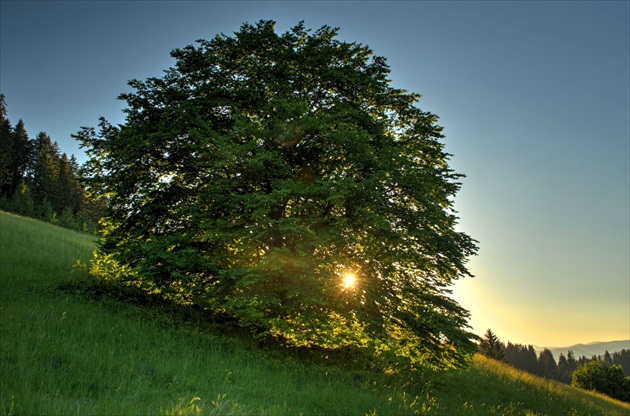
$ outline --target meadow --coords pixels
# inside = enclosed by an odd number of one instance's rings
[[[93,414],[114,415],[396,415],[400,414],[463,415],[630,415],[630,406],[606,397],[535,377],[478,355],[467,369],[444,371],[427,370],[405,373],[378,370],[353,357],[333,357],[260,344],[236,329],[188,318],[159,303],[145,305],[102,290],[76,264],[89,262],[96,242],[93,236],[61,228],[57,226],[0,212],[0,415],[72,415]]]

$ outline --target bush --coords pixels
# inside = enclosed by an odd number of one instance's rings
[[[608,367],[598,360],[592,360],[583,365],[579,366],[572,376],[572,385],[581,388],[596,391],[622,401],[630,402],[630,377],[624,377],[621,366],[615,365]]]

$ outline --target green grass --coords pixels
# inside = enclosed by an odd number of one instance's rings
[[[630,405],[593,392],[584,391],[559,382],[547,380],[516,369],[506,364],[477,354],[470,368],[449,373],[444,377],[442,388],[436,392],[436,410],[431,414],[464,414],[509,415],[630,415]],[[469,413],[461,411],[467,409]]]
[[[122,301],[107,295],[86,297],[87,276],[71,272],[72,265],[79,261],[86,263],[91,257],[95,242],[93,237],[44,223],[0,212],[0,415],[47,414],[51,415],[110,414],[148,415],[167,414],[242,415],[316,414],[361,415],[416,414],[581,415],[630,415],[630,406],[605,397],[540,379],[478,356],[469,369],[440,372],[424,371],[416,382],[410,382],[407,374],[388,374],[338,363],[326,365],[324,360],[269,346],[263,347],[235,331],[224,333],[214,327],[175,317],[159,304],[147,306]]]

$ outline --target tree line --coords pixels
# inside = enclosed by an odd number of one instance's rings
[[[630,402],[630,350],[623,349],[610,354],[607,350],[603,356],[594,355],[589,358],[582,356],[576,358],[572,350],[568,350],[566,355],[561,353],[556,361],[551,351],[545,348],[542,352],[537,353],[532,345],[515,344],[508,342],[506,346],[489,328],[479,344],[480,352],[487,357],[506,362],[514,367],[544,378],[555,380],[578,387],[597,391],[623,401]]]
[[[7,116],[4,95],[0,94],[0,209],[21,215],[47,221],[64,227],[92,233],[96,233],[98,221],[105,209],[103,201],[88,199],[80,172],[80,166],[74,155],[69,156],[61,152],[57,142],[44,132],[39,132],[33,140],[29,137],[22,118],[14,126]]]

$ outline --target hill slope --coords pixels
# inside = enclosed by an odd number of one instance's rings
[[[82,292],[68,289],[88,286],[88,277],[70,273],[71,266],[78,260],[87,262],[95,245],[92,237],[43,223],[0,212],[0,414],[132,414],[136,415],[173,414],[299,414],[380,415],[384,414],[541,415],[630,415],[630,406],[601,396],[537,378],[477,355],[469,369],[437,373],[428,371],[416,375],[415,383],[402,375],[381,373],[340,364],[330,365],[270,347],[262,348],[252,341],[237,334],[223,334],[171,316],[157,308],[125,303],[107,296],[86,298]]]

